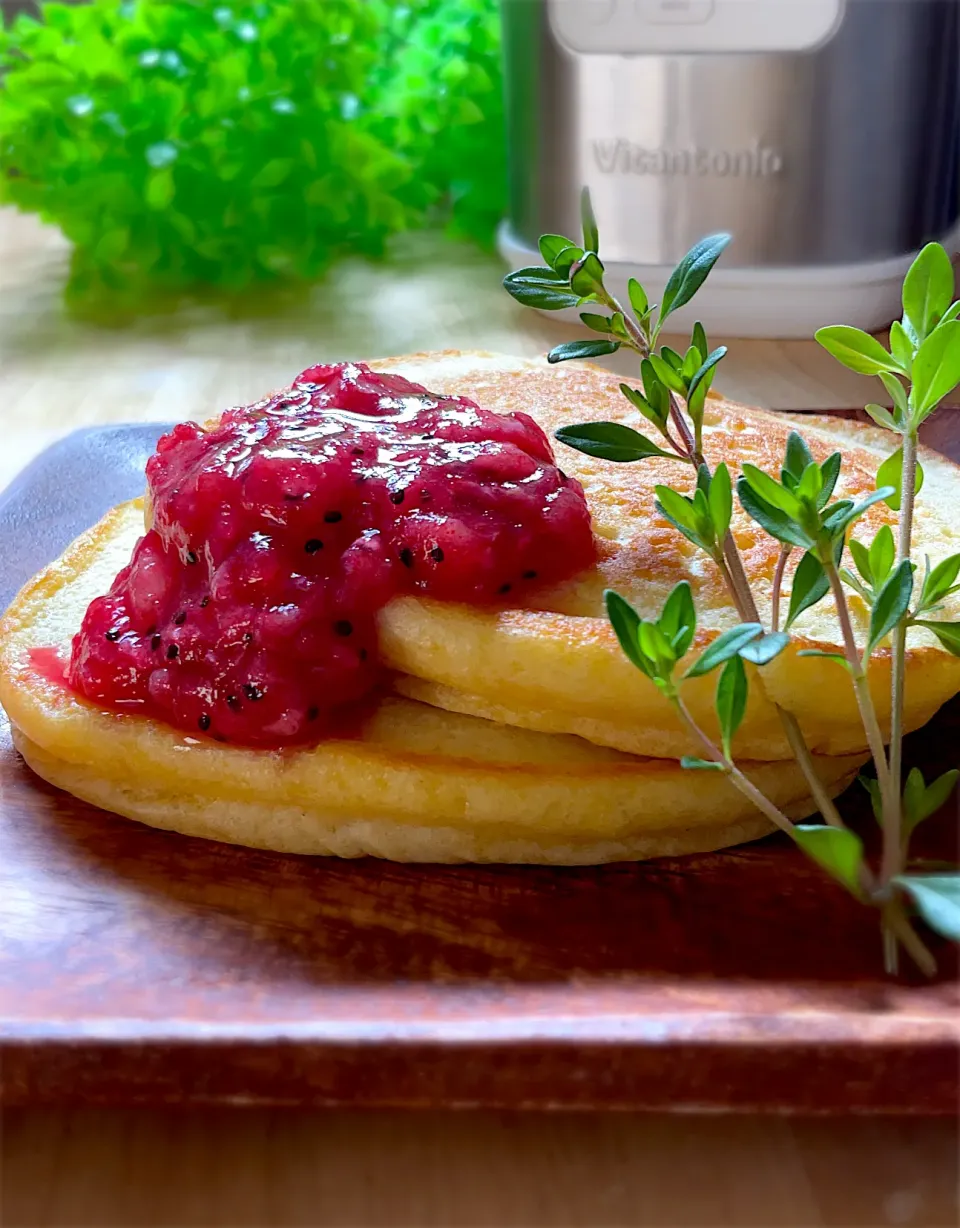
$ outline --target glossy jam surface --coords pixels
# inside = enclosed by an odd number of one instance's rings
[[[309,368],[283,393],[249,407],[229,410],[212,430],[182,423],[161,440],[146,469],[154,522],[107,594],[91,603],[73,646],[67,679],[82,695],[109,707],[152,714],[186,731],[253,747],[311,741],[341,731],[354,707],[375,689],[381,677],[375,626],[376,612],[396,594],[411,593],[473,604],[522,602],[524,590],[571,576],[595,559],[590,519],[582,488],[556,468],[546,436],[528,415],[489,413],[468,399],[439,396],[398,376],[375,373],[360,363]]]

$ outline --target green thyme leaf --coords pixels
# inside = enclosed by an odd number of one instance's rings
[[[890,411],[875,403],[870,403],[865,406],[865,411],[877,425],[889,430],[894,431],[898,429],[895,421]]]
[[[504,287],[511,296],[522,305],[544,310],[560,310],[576,306],[579,298],[569,290],[566,278],[547,268],[525,268],[509,274],[503,280]]]
[[[672,590],[664,606],[658,622],[658,626],[670,644],[678,661],[687,652],[694,638],[697,622],[691,587],[687,581],[681,581]]]
[[[803,437],[796,431],[791,431],[788,437],[783,472],[784,477],[788,474],[798,482],[810,465],[814,464],[814,459]]]
[[[916,625],[925,627],[933,633],[948,652],[955,656],[960,657],[960,622],[941,622],[918,619],[914,621]]]
[[[613,340],[585,340],[564,343],[551,350],[547,356],[548,363],[554,364],[571,360],[586,360],[615,353],[620,349],[620,342]]]
[[[904,314],[909,320],[918,338],[922,341],[932,332],[951,303],[954,286],[954,272],[946,251],[939,243],[931,242],[926,245],[916,257],[907,273],[903,284],[902,295]]]
[[[764,529],[767,533],[783,543],[808,548],[814,545],[813,539],[790,517],[779,509],[774,507],[755,493],[745,478],[741,476],[737,484],[738,499],[746,513]]]
[[[683,756],[680,761],[681,768],[688,770],[699,770],[724,772],[726,770],[723,765],[715,762],[691,756]]]
[[[867,606],[870,607],[873,601],[873,595],[869,588],[862,583],[853,572],[846,568],[841,568],[839,574],[842,580],[845,584],[859,595]]]
[[[763,636],[763,627],[758,623],[748,623],[732,628],[718,636],[685,673],[684,678],[692,678],[704,675],[738,655],[745,647]]]
[[[660,328],[671,313],[686,305],[694,296],[706,279],[722,253],[731,241],[731,236],[726,233],[705,237],[692,247],[672,272],[665,288],[658,323]]]
[[[876,486],[881,487],[892,487],[895,493],[884,500],[892,510],[899,511],[901,506],[902,494],[902,487],[903,447],[901,446],[880,465],[876,477]],[[916,464],[915,494],[919,492],[922,487],[924,479],[924,471],[918,460]]]
[[[960,943],[960,874],[900,875],[895,881],[906,891],[922,918],[931,929],[950,940]]]
[[[927,786],[919,769],[913,768],[905,781],[903,796],[904,822],[905,835],[909,836],[918,824],[939,811],[948,801],[960,776],[960,770],[954,769],[947,771]]]
[[[597,458],[618,463],[632,463],[653,456],[672,456],[644,436],[624,424],[605,422],[596,422],[560,428],[555,433],[555,439],[579,452]]]
[[[874,583],[869,549],[856,539],[850,539],[848,545],[856,567],[862,578],[870,585]]]
[[[801,505],[796,496],[767,474],[752,464],[746,462],[742,468],[742,474],[749,486],[760,498],[792,519],[798,518],[801,512]]]
[[[819,508],[820,497],[822,489],[822,477],[821,468],[815,461],[811,461],[803,473],[793,492],[802,502],[813,503]]]
[[[876,586],[884,583],[889,575],[894,563],[896,551],[892,529],[889,525],[883,525],[877,533],[869,549],[869,564],[872,582]],[[850,546],[854,545],[851,539]]]
[[[848,500],[841,501],[826,510],[826,514],[823,521],[823,527],[832,534],[838,534],[843,532],[849,524],[860,518],[870,507],[879,502],[888,500],[896,492],[893,486],[887,485],[880,488],[867,497],[858,504],[854,504]]]
[[[829,591],[830,585],[825,569],[815,554],[809,549],[801,558],[793,578],[789,609],[785,625],[788,630],[800,615],[823,599]]]
[[[939,327],[923,341],[914,361],[912,371],[913,390],[912,397],[915,419],[920,423],[960,382],[960,321],[951,321]]]
[[[593,313],[582,312],[579,317],[585,326],[596,332],[610,334],[613,332],[612,317],[605,316]]]
[[[584,249],[597,253],[599,249],[599,239],[598,228],[592,204],[589,188],[584,186],[581,193],[581,213]]]
[[[794,826],[794,837],[797,844],[807,855],[856,896],[860,895],[859,877],[863,862],[863,846],[859,836],[849,829],[823,825],[802,824]]]
[[[670,411],[670,398],[669,391],[662,383],[657,375],[654,367],[649,358],[644,358],[641,362],[641,376],[644,392],[649,402],[665,421]]]
[[[648,297],[640,283],[634,278],[630,278],[628,282],[628,296],[633,310],[638,319],[642,319],[649,307]]]
[[[816,501],[818,507],[821,511],[826,505],[834,492],[841,468],[842,462],[842,454],[838,452],[832,454],[823,464],[820,469],[822,486]]]
[[[816,649],[807,649],[798,651],[798,657],[813,657],[827,659],[843,667],[849,672],[850,668],[849,663],[843,654],[838,652],[832,652]]]
[[[904,373],[908,373],[911,369],[915,353],[914,343],[904,327],[899,321],[895,321],[891,324],[890,333],[890,343],[892,355]]]
[[[620,386],[621,392],[644,417],[659,428],[662,429],[666,422],[667,416],[666,406],[662,410],[647,399],[640,390],[631,388],[623,382]]]
[[[572,240],[560,235],[547,234],[540,237],[539,242],[539,250],[544,260],[552,269],[556,269],[556,260],[561,253],[575,246]]]
[[[655,370],[658,380],[666,387],[682,396],[686,397],[686,386],[682,375],[660,354],[651,354],[648,360]]]
[[[913,565],[909,560],[905,560],[895,568],[876,595],[871,612],[868,643],[865,655],[869,656],[880,642],[898,625],[908,610],[913,589]]]
[[[712,380],[708,380],[708,378],[728,351],[726,346],[721,346],[711,352],[696,371],[690,381],[687,395],[688,401],[693,399],[698,389],[705,382],[708,389]]]
[[[894,420],[897,431],[901,429],[904,423],[908,408],[908,396],[903,384],[896,375],[886,372],[881,372],[879,376],[892,400],[894,408]]]
[[[699,352],[701,356],[708,355],[710,352],[705,331],[701,322],[697,321],[694,326],[691,337],[691,343]]]
[[[960,554],[955,554],[944,560],[931,571],[926,578],[921,595],[920,605],[921,609],[927,609],[939,603],[954,591],[956,582],[960,573]]]
[[[729,530],[732,517],[732,485],[729,471],[725,463],[721,462],[717,467],[710,481],[708,500],[710,513],[718,542],[723,542]]]
[[[815,335],[816,340],[837,360],[850,369],[862,374],[876,375],[883,371],[898,371],[899,365],[874,337],[860,329],[844,325],[836,325],[819,329]]]
[[[623,651],[630,661],[647,676],[651,676],[651,666],[640,651],[639,638],[640,617],[635,610],[626,600],[613,590],[605,590],[604,599],[607,615]]]
[[[745,660],[750,662],[759,667],[767,664],[782,652],[790,642],[791,637],[786,632],[773,632],[764,635],[741,648],[739,655]]]
[[[627,384],[620,384],[620,391],[635,409],[638,409],[644,417],[661,431],[667,422],[667,409],[660,410],[659,406],[650,402],[640,390],[640,388],[632,388]]]
[[[582,260],[586,254],[583,249],[575,245],[571,245],[561,250],[555,259],[555,271],[568,280],[573,265]],[[585,296],[591,301],[596,301],[593,295]]]
[[[699,514],[694,502],[668,487],[659,485],[654,489],[657,496],[655,504],[657,512],[693,543],[711,553],[714,547],[712,522],[709,517],[709,510],[705,519]]]
[[[882,796],[879,784],[875,777],[867,777],[862,775],[858,777],[858,781],[867,792],[870,798],[872,811],[875,819],[878,823],[882,823]]]
[[[572,267],[570,275],[570,283],[572,291],[580,295],[586,295],[600,292],[603,288],[604,267],[594,252],[588,251],[582,260]]]
[[[691,345],[682,359],[681,373],[685,381],[688,385],[699,368],[703,360],[701,353],[695,346]]]
[[[658,624],[641,619],[638,631],[638,636],[641,650],[655,665],[655,675],[662,679],[668,679],[677,659],[677,655],[675,649]]]
[[[729,760],[731,757],[731,747],[732,741],[741,724],[746,711],[748,695],[748,684],[745,668],[741,657],[737,655],[730,658],[723,667],[717,686],[715,705],[720,726],[724,751]]]

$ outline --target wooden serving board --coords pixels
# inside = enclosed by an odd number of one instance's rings
[[[883,977],[876,921],[778,837],[719,854],[599,868],[425,867],[291,857],[241,849],[154,831],[81,804],[32,777],[14,751],[5,725],[0,730],[0,1064],[7,1103],[260,1103],[433,1106],[580,1107],[721,1110],[954,1112],[960,1071],[960,1006],[954,952],[936,943],[941,972],[933,983],[908,975],[894,985]],[[139,426],[80,432],[41,456],[0,499],[0,609],[24,580],[111,505],[140,491],[144,461],[160,428]],[[960,703],[955,702],[910,743],[908,761],[939,770],[958,762]],[[954,844],[959,806],[954,800],[924,833],[930,853]]]

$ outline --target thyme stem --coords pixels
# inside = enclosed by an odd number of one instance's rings
[[[923,973],[929,977],[936,973],[936,961],[921,939],[916,933],[907,916],[899,899],[895,897],[883,906],[882,917],[884,932],[885,969],[889,974],[895,975],[897,970],[896,943],[900,943]]]
[[[779,631],[781,591],[787,562],[792,552],[792,547],[784,543],[781,548],[774,575],[771,600],[771,630],[775,633]]]
[[[736,766],[696,723],[680,696],[675,693],[671,698],[678,713],[691,732],[700,742],[710,760],[722,766],[729,777],[732,784],[746,797],[777,827],[793,838],[793,824]]]
[[[886,754],[882,734],[867,679],[867,675],[856,644],[846,597],[836,565],[831,555],[826,560],[820,559],[826,571],[835,602],[843,640],[845,653],[853,681],[855,694],[871,753],[874,759],[882,795],[886,802],[889,792],[890,781]]]
[[[795,759],[810,789],[812,798],[825,821],[832,826],[842,828],[844,824],[835,804],[822,783],[798,722],[794,716],[779,706],[775,705],[784,732]],[[759,611],[751,590],[741,556],[732,532],[728,531],[722,545],[722,557],[716,560],[729,593],[741,619],[746,622],[760,622]],[[706,462],[692,434],[675,395],[670,392],[670,414],[690,461],[698,468]],[[639,326],[614,296],[607,294],[607,307],[621,313],[633,347],[645,358],[650,352],[648,341]],[[778,630],[780,590],[789,549],[781,551],[774,583],[773,606],[773,630]],[[762,798],[762,794],[751,785],[752,792]]]
[[[901,833],[902,829],[902,756],[906,645],[907,628],[905,619],[901,621],[894,630],[892,642],[892,692],[890,744],[889,748],[890,800],[889,823],[884,823],[884,844],[882,860],[881,881],[887,883],[900,872],[903,853]],[[913,518],[916,488],[917,442],[917,431],[910,429],[903,436],[901,509],[899,523],[897,565],[910,558]]]

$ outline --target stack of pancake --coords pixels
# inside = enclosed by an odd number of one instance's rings
[[[360,735],[283,753],[238,748],[184,735],[152,719],[100,710],[67,691],[30,650],[57,648],[65,655],[91,598],[106,591],[144,529],[141,503],[118,507],[24,589],[0,626],[0,700],[11,718],[16,745],[37,774],[87,801],[154,826],[240,844],[291,852],[423,861],[489,861],[582,864],[711,850],[763,836],[770,826],[722,775],[681,769],[680,756],[701,753],[659,692],[623,655],[603,610],[603,590],[615,588],[646,617],[655,617],[678,580],[690,581],[700,620],[690,660],[721,632],[739,621],[712,563],[655,513],[653,487],[662,482],[689,491],[694,481],[691,468],[665,458],[615,466],[556,445],[557,461],[583,484],[599,544],[597,566],[518,608],[482,609],[407,596],[393,600],[379,615],[380,646],[394,689],[365,723]],[[790,648],[762,669],[748,666],[751,701],[733,747],[740,766],[793,819],[812,812],[808,788],[789,754],[776,707],[796,715],[831,794],[846,788],[867,755],[849,675],[830,659],[797,657],[802,648],[838,649],[834,604],[827,599],[799,619]],[[465,395],[498,412],[526,411],[551,435],[560,425],[601,420],[637,422],[615,376],[592,366],[531,361],[477,353],[440,353],[373,362],[442,393]],[[711,464],[724,459],[734,472],[745,460],[778,473],[790,430],[799,428],[819,462],[838,449],[845,458],[836,497],[873,491],[877,466],[893,449],[892,436],[848,421],[769,414],[711,397],[706,408],[704,449]],[[957,550],[960,469],[939,454],[923,453],[926,478],[915,518],[915,557],[938,560]],[[926,631],[913,629],[908,642],[906,728],[917,728],[960,688],[960,665]],[[767,621],[778,546],[737,508],[733,526],[763,619]],[[685,683],[684,698],[699,724],[715,737],[714,675]],[[883,724],[889,717],[890,654],[883,645],[871,661],[871,685]],[[881,503],[858,522],[855,535],[867,541],[895,515]],[[849,600],[861,644],[869,621],[864,604],[852,593]],[[960,619],[960,601],[953,597],[938,618]]]

